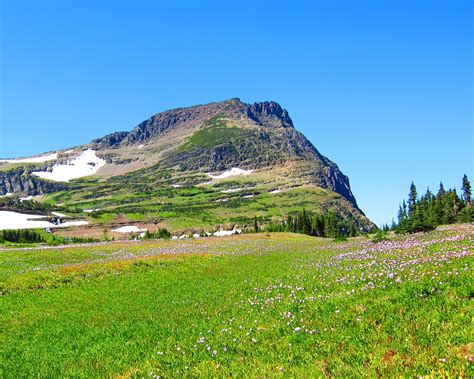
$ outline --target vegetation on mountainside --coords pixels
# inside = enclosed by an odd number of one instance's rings
[[[398,222],[392,225],[392,229],[400,233],[413,233],[421,231],[426,231],[434,229],[438,225],[470,222],[474,222],[474,208],[471,203],[471,186],[467,176],[465,174],[462,181],[462,197],[457,194],[456,189],[445,189],[442,182],[436,196],[428,188],[424,195],[418,198],[418,193],[414,183],[411,184],[408,198],[408,203],[404,200],[398,211]],[[388,230],[388,225],[384,227]]]
[[[0,244],[3,247],[37,246],[39,244],[44,244],[50,246],[55,246],[69,244],[89,243],[94,242],[99,242],[99,240],[94,238],[77,236],[73,237],[65,237],[46,231],[43,229],[22,229],[12,230],[6,229],[8,230],[0,230]]]
[[[300,212],[305,208],[309,212],[321,214],[331,210],[339,216],[349,219],[359,227],[371,228],[371,223],[354,210],[350,203],[334,192],[313,186],[304,186],[283,189],[281,193],[269,193],[277,188],[271,177],[251,175],[233,177],[207,184],[210,178],[203,174],[193,174],[185,173],[180,175],[175,172],[162,172],[159,167],[152,167],[104,181],[90,178],[78,180],[70,183],[70,190],[43,196],[43,202],[50,204],[60,204],[73,210],[95,209],[96,211],[86,215],[91,223],[105,226],[116,220],[135,222],[151,222],[174,232],[212,230],[217,226],[230,227],[235,224],[244,229],[251,226],[255,216],[262,225],[286,219],[288,214]],[[225,192],[233,189],[236,192]]]
[[[0,230],[0,243],[10,242],[13,243],[38,243],[45,242],[44,236],[40,233],[34,230],[28,229],[23,230]]]
[[[0,377],[230,377],[265,377],[282,375],[290,377],[418,377],[422,376],[471,377],[474,352],[472,341],[472,301],[473,225],[457,225],[422,234],[390,236],[391,241],[374,244],[361,236],[341,243],[297,234],[252,234],[221,239],[217,238],[176,241],[113,242],[72,247],[13,250],[0,254]]]
[[[225,144],[233,144],[251,137],[254,134],[249,130],[229,125],[225,115],[217,115],[205,121],[200,129],[194,132],[180,148],[180,150],[186,150],[208,148],[213,148]]]
[[[148,230],[145,232],[144,239],[170,239],[171,237],[171,233],[165,228],[159,228],[155,233],[151,232]]]
[[[0,209],[5,210],[17,210],[24,211],[43,212],[60,211],[64,211],[64,208],[56,206],[50,203],[38,202],[38,201],[22,199],[12,196],[7,197],[0,197]]]

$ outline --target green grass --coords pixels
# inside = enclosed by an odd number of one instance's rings
[[[195,132],[181,148],[183,150],[187,150],[199,148],[213,148],[220,145],[226,144],[230,144],[234,141],[241,140],[253,135],[252,133],[241,128],[235,127],[226,127],[225,122],[222,121],[223,125],[219,124],[201,129]]]
[[[288,234],[256,235],[183,241],[114,242],[62,248],[0,251],[0,262],[0,377],[106,377],[115,376],[136,377],[157,375],[163,377],[201,376],[237,377],[260,376],[338,377],[437,376],[473,376],[470,360],[474,359],[472,339],[472,297],[474,290],[472,282],[473,226],[457,226],[423,235],[390,237],[393,241],[376,244],[362,238],[341,242]]]

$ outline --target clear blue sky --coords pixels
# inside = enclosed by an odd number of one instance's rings
[[[321,152],[333,160],[350,179],[353,191],[361,208],[377,224],[390,221],[413,180],[422,192],[429,186],[436,191],[441,180],[448,186],[460,188],[461,177],[466,172],[473,180],[473,10],[471,1],[454,0],[368,1],[142,1],[84,0],[43,1],[1,0],[0,157],[24,156],[83,143],[110,132],[130,129],[151,115],[167,109],[238,97],[247,102],[275,100],[288,110],[297,128],[305,134]]]

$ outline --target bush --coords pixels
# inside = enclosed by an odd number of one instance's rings
[[[160,228],[154,233],[152,233],[147,230],[145,233],[144,239],[170,239],[171,237],[171,233],[165,228]]]
[[[373,243],[377,243],[388,240],[387,236],[387,232],[382,230],[378,229],[374,235],[371,240]]]

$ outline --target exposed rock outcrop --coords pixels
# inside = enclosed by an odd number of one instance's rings
[[[93,140],[91,143],[95,149],[111,148],[115,148],[119,146],[122,141],[129,135],[129,132],[121,131],[123,132],[115,132],[100,138]]]
[[[65,189],[66,185],[59,183],[49,182],[41,179],[33,175],[30,175],[29,171],[23,168],[18,169],[5,172],[0,172],[0,195],[5,195],[8,193],[25,196],[32,196],[56,192]]]

